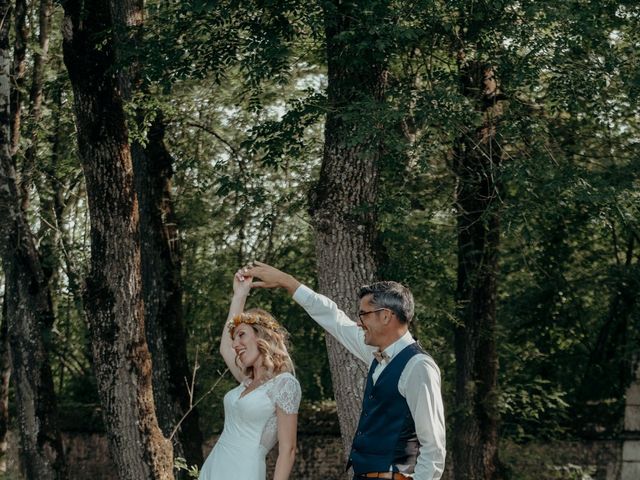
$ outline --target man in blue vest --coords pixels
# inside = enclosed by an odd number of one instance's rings
[[[396,282],[379,282],[360,288],[358,321],[354,322],[331,300],[303,285],[292,276],[263,263],[255,262],[244,268],[244,276],[259,278],[252,286],[266,288],[286,288],[297,303],[301,305],[314,320],[338,340],[354,355],[370,366],[366,382],[360,419],[349,457],[348,467],[353,467],[354,479],[378,478],[391,479],[438,480],[443,473],[445,457],[445,431],[444,414],[440,388],[440,372],[434,360],[415,342],[408,329],[414,313],[414,300],[409,289]]]

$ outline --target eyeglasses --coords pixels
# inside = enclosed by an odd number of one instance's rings
[[[392,311],[390,309],[386,308],[379,308],[374,310],[368,311],[362,311],[358,313],[358,317],[361,322],[362,322],[364,316],[374,313],[384,310]]]

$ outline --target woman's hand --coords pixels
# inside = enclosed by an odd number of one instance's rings
[[[253,277],[247,274],[247,267],[243,267],[245,268],[240,269],[234,274],[233,283],[233,288],[234,296],[239,296],[245,298],[249,295],[252,285]]]

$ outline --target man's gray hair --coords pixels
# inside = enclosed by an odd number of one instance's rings
[[[380,308],[386,308],[394,312],[400,321],[407,324],[412,321],[414,313],[414,300],[411,291],[406,287],[398,282],[390,281],[382,281],[360,287],[358,294],[359,300],[368,295],[372,295],[371,299],[371,303]]]

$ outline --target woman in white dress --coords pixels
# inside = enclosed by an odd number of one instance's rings
[[[227,393],[224,398],[224,408],[225,418],[223,431],[201,470],[199,480],[266,480],[266,454],[278,443],[278,455],[273,480],[288,480],[295,458],[297,430],[297,414],[301,395],[300,386],[294,375],[294,368],[286,347],[286,332],[269,313],[258,309],[253,309],[243,312],[253,279],[243,275],[244,269],[234,275],[233,288],[234,292],[227,321],[222,333],[220,351],[226,363],[239,385]]]

